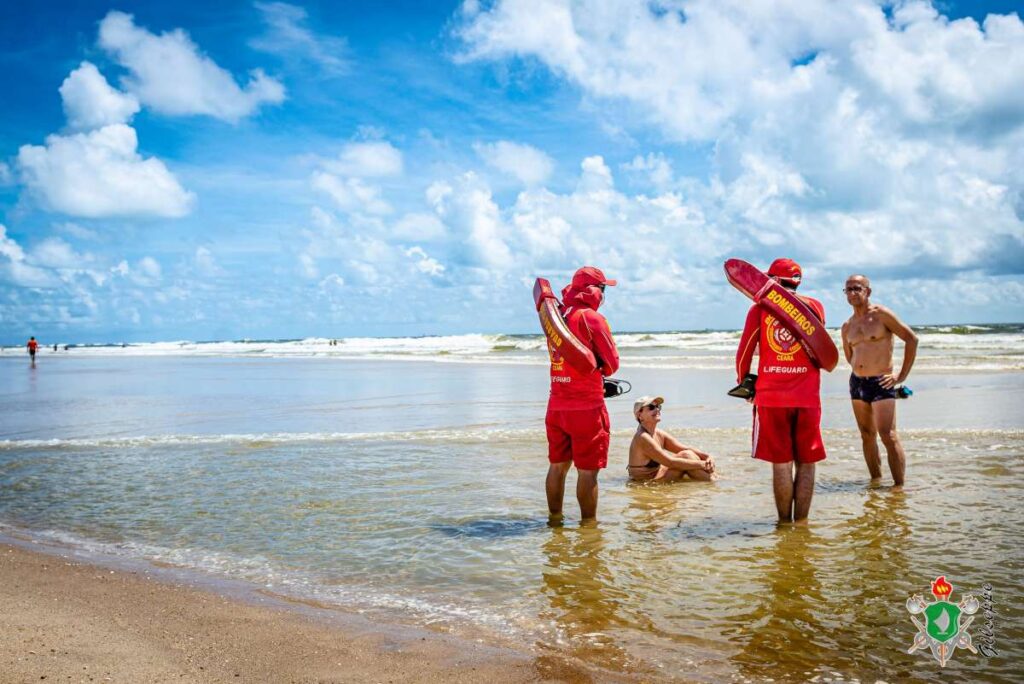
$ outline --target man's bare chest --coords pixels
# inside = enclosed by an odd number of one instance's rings
[[[851,345],[855,346],[859,344],[882,341],[888,340],[891,336],[891,332],[887,329],[879,316],[871,314],[868,314],[858,319],[851,319],[848,329],[847,336]]]

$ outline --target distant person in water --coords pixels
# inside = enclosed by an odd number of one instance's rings
[[[853,308],[853,314],[843,325],[841,331],[844,354],[852,369],[849,384],[853,411],[860,431],[864,456],[872,482],[879,482],[882,477],[879,448],[876,441],[879,436],[886,450],[889,467],[895,486],[900,487],[905,483],[905,454],[895,428],[896,386],[902,384],[909,375],[916,357],[918,339],[914,332],[888,308],[870,302],[871,289],[869,279],[863,275],[851,275],[846,281],[844,289],[848,302]],[[893,372],[894,335],[905,343],[902,365],[899,374]]]
[[[613,375],[619,367],[619,356],[608,322],[597,310],[604,301],[606,287],[615,286],[617,281],[607,279],[600,269],[588,266],[577,269],[570,284],[562,291],[563,315],[568,328],[578,340],[592,351],[598,362],[597,368],[587,372],[578,371],[548,342],[550,365],[550,393],[545,420],[549,465],[545,486],[549,512],[553,521],[561,519],[566,476],[574,464],[577,470],[576,494],[583,520],[596,519],[599,492],[598,477],[600,470],[606,467],[610,438],[610,422],[604,399],[604,378]]]
[[[31,361],[34,365],[35,358],[37,351],[38,347],[38,343],[32,335],[26,345]]]
[[[683,445],[671,435],[657,427],[662,415],[663,397],[644,396],[634,402],[633,410],[638,426],[630,445],[627,471],[631,480],[669,482],[687,478],[699,481],[710,481],[716,479],[714,462],[711,456],[693,447]]]

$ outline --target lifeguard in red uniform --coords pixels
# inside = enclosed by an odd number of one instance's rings
[[[771,314],[755,304],[748,313],[736,357],[736,369],[739,383],[749,371],[755,350],[759,350],[759,363],[753,414],[752,457],[773,463],[773,488],[780,522],[805,521],[809,513],[814,486],[815,464],[827,457],[820,431],[820,370],[803,349],[801,341]],[[788,290],[795,291],[802,279],[801,267],[794,260],[782,258],[771,263],[768,274]],[[825,315],[823,305],[813,298],[801,297],[814,311],[824,325]]]
[[[613,375],[619,367],[619,357],[607,320],[597,310],[603,301],[605,288],[616,285],[616,281],[607,279],[599,268],[583,267],[576,271],[570,284],[562,292],[563,316],[569,329],[578,340],[591,349],[598,362],[597,368],[588,372],[580,372],[571,367],[549,343],[551,389],[545,421],[549,450],[549,469],[546,481],[546,493],[551,516],[561,516],[566,475],[574,463],[578,472],[576,492],[583,520],[596,518],[598,498],[598,472],[606,467],[610,436],[610,423],[604,400],[604,377]]]

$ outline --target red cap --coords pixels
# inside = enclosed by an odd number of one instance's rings
[[[768,275],[792,282],[799,283],[802,277],[802,271],[800,265],[792,259],[784,258],[779,258],[772,262],[768,270]]]
[[[577,270],[572,279],[572,286],[577,289],[582,289],[588,286],[603,284],[609,286],[616,286],[618,281],[607,279],[602,271],[596,267],[586,266]]]

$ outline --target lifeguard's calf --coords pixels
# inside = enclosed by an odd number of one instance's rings
[[[906,381],[915,360],[918,343],[916,334],[888,308],[870,302],[871,289],[869,279],[863,275],[852,275],[847,279],[844,289],[848,302],[853,308],[853,315],[842,325],[842,339],[844,354],[852,369],[849,384],[853,411],[860,431],[864,456],[872,481],[879,482],[882,477],[880,454],[877,443],[879,436],[885,447],[890,470],[895,487],[903,487],[905,476],[905,453],[896,431],[895,409],[896,387]],[[905,342],[903,362],[898,374],[894,373],[893,362],[894,335]]]

